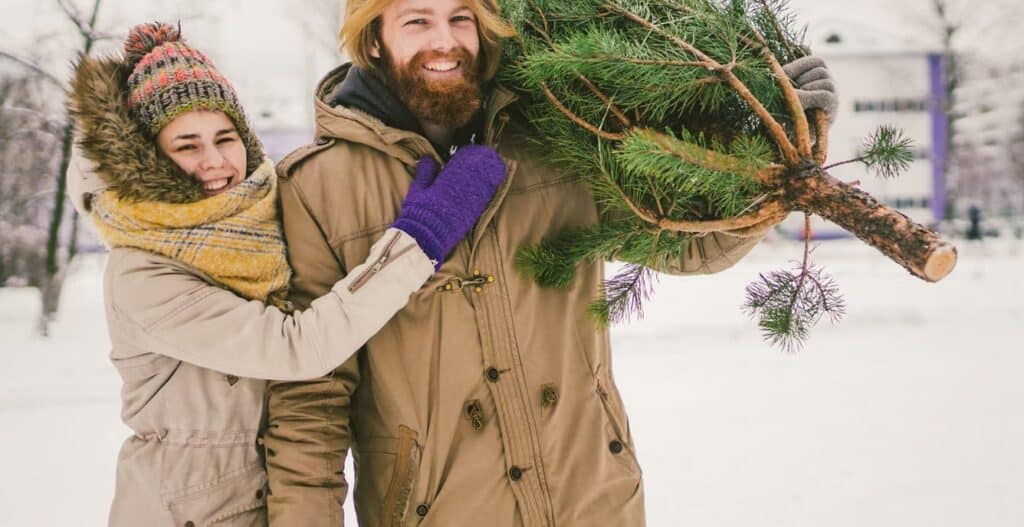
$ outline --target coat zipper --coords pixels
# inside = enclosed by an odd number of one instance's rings
[[[382,254],[369,268],[365,270],[349,285],[348,289],[350,293],[354,293],[368,282],[371,278],[377,274],[392,260],[390,252],[401,237],[401,232],[396,232],[390,240],[386,244]],[[405,251],[395,256],[396,258],[407,251]]]

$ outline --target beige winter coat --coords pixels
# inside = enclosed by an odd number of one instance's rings
[[[356,457],[355,504],[361,526],[464,527],[639,526],[644,524],[642,476],[626,414],[612,375],[608,332],[597,327],[585,312],[602,285],[603,263],[582,264],[569,290],[543,289],[513,268],[517,250],[568,229],[595,224],[599,213],[592,196],[583,183],[538,161],[508,116],[511,94],[498,88],[489,101],[485,142],[496,145],[509,167],[507,180],[471,235],[457,247],[441,269],[355,358],[329,376],[309,383],[271,383],[267,444],[271,525],[338,527],[355,519],[341,517],[347,489],[344,461],[350,448]],[[324,101],[348,72],[344,66],[328,75],[316,91],[318,142],[279,164],[284,227],[294,270],[293,301],[304,307],[338,280],[357,272],[380,232],[396,217],[416,160],[434,149],[423,136],[385,126],[375,118]],[[666,263],[663,270],[677,274],[711,273],[730,267],[759,241],[711,234],[692,242],[681,259]]]
[[[122,420],[135,433],[125,441],[117,462],[116,491],[110,515],[109,525],[130,527],[237,526],[266,526],[266,478],[259,436],[265,401],[266,379],[295,380],[321,376],[337,367],[381,328],[433,272],[433,266],[411,237],[391,228],[377,239],[356,271],[329,288],[306,309],[288,316],[257,301],[247,301],[214,284],[207,276],[172,259],[133,249],[114,248],[109,256],[104,282],[106,313],[112,348],[110,358],[122,377]],[[89,162],[77,155],[69,170],[69,182],[76,205],[86,212],[89,194],[104,187],[90,171]]]

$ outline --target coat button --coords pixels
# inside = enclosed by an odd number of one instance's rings
[[[320,146],[321,146],[325,145],[330,142],[330,138],[322,136],[316,138],[315,143]]]
[[[621,442],[617,440],[612,440],[609,445],[609,450],[614,454],[619,454],[624,450],[624,446]]]
[[[509,476],[513,481],[517,481],[521,479],[523,474],[522,470],[518,466],[513,466],[509,471]]]
[[[497,382],[500,377],[500,373],[497,368],[491,367],[486,370],[486,378],[492,382]]]
[[[185,521],[184,527],[195,527],[195,523],[192,521],[187,521],[186,523]]]
[[[559,397],[557,389],[552,385],[548,384],[542,388],[542,407],[551,408],[558,404]]]
[[[425,504],[420,504],[416,509],[417,516],[424,517],[428,514],[429,510],[429,506]]]
[[[262,489],[256,491],[256,499],[258,500],[262,499],[264,494]]]

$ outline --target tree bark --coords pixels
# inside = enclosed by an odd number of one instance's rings
[[[72,213],[72,219],[71,232],[69,236],[68,248],[66,262],[68,265],[74,259],[77,254],[78,248],[79,227],[80,221],[80,217],[76,209]]]
[[[63,223],[66,195],[66,173],[70,160],[70,156],[73,139],[73,125],[69,122],[65,127],[62,138],[61,156],[56,177],[56,186],[54,198],[54,207],[52,211],[49,225],[46,256],[46,270],[48,275],[55,276],[62,265],[58,258],[61,247],[60,238],[60,230]]]
[[[838,225],[881,252],[916,276],[929,282],[937,282],[949,274],[956,265],[957,251],[954,246],[940,238],[938,234],[915,222],[899,211],[880,203],[866,192],[842,182],[818,167],[802,168],[785,181],[784,208],[816,214]]]
[[[62,131],[61,155],[56,176],[56,188],[47,239],[45,268],[47,277],[43,293],[43,314],[40,320],[40,329],[43,335],[47,335],[47,327],[59,306],[60,289],[63,283],[62,271],[66,266],[58,259],[61,247],[60,238],[60,230],[64,222],[64,211],[67,192],[66,172],[69,166],[74,130],[72,121],[69,115]],[[78,19],[73,12],[68,10],[68,6],[58,1],[58,5],[65,13],[69,20],[77,26],[82,37],[82,54],[89,55],[96,40],[95,30],[98,13],[102,0],[94,0],[93,6],[88,23]]]

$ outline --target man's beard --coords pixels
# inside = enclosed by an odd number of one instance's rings
[[[420,51],[405,66],[397,64],[386,47],[382,52],[385,81],[388,86],[418,120],[447,127],[458,128],[466,125],[481,105],[482,101],[479,66],[477,60],[463,47],[446,53],[431,51]],[[444,59],[459,62],[462,76],[455,80],[440,81],[428,79],[423,75],[424,65],[432,61]]]

